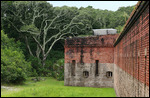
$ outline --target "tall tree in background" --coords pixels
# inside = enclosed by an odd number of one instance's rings
[[[67,35],[73,35],[79,31],[77,30],[83,31],[87,29],[87,28],[90,29],[90,27],[86,22],[88,18],[89,17],[84,17],[84,20],[82,17],[84,16],[79,14],[78,13],[78,12],[74,10],[63,9],[61,10],[54,9],[50,4],[44,1],[43,2],[39,1],[16,1],[14,2],[13,3],[13,8],[9,8],[4,11],[3,12],[4,17],[2,18],[4,19],[10,23],[17,31],[17,32],[21,34],[25,40],[26,44],[27,47],[30,54],[30,55],[35,56],[40,59],[41,59],[43,67],[44,67],[45,63],[45,61],[51,50],[53,46],[57,41],[61,39],[65,39]],[[33,39],[37,46],[36,47],[36,53],[33,53],[32,48],[30,48],[29,41],[31,38]],[[74,11],[76,15],[72,16],[72,14]],[[65,17],[70,17],[70,20],[68,20],[68,18]],[[81,22],[81,17],[83,19]],[[48,47],[48,48],[45,47],[49,46]],[[41,57],[39,56],[42,55]]]

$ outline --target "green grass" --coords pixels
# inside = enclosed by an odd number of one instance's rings
[[[68,86],[64,86],[64,82],[62,81],[58,81],[52,78],[46,78],[46,80],[45,81],[35,82],[35,83],[31,81],[31,78],[30,78],[24,83],[26,84],[20,85],[11,85],[11,87],[13,87],[17,89],[17,90],[14,91],[12,90],[1,89],[1,97],[115,97],[115,92],[113,88],[100,88],[84,87],[76,87]]]

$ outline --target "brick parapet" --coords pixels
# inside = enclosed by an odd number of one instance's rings
[[[114,61],[114,49],[113,45],[115,40],[118,35],[119,34],[114,34],[116,35],[104,35],[92,37],[88,37],[84,39],[85,38],[77,38],[67,39],[65,42],[65,63],[68,63],[72,61],[72,60],[76,60],[77,63],[80,63],[81,59],[81,55],[83,55],[83,60],[82,58],[83,62],[88,63],[95,63],[95,60],[99,60],[100,63],[113,63]]]
[[[79,37],[69,38],[65,40],[65,44],[64,47],[66,48],[67,47],[82,46],[87,46],[92,47],[90,46],[97,47],[113,47],[113,45],[115,41],[118,36],[118,34],[110,34],[106,35],[102,35],[89,37]]]

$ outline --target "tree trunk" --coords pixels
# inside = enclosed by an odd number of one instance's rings
[[[41,48],[40,50],[38,43],[37,45],[36,55],[39,60],[40,58],[39,57],[41,52]],[[37,38],[40,42],[40,36],[37,36]]]
[[[38,45],[37,44],[36,56],[39,60],[41,58],[39,57],[40,55],[41,50],[40,50]]]
[[[42,60],[42,65],[44,69],[45,66],[45,62],[47,57],[44,56]]]

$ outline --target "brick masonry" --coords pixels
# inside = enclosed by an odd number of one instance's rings
[[[83,55],[82,60],[83,62],[90,63],[95,63],[95,60],[99,60],[99,63],[113,63],[114,61],[114,49],[113,44],[116,39],[118,35],[119,34],[115,34],[113,35],[102,35],[94,37],[79,38],[77,37],[78,38],[67,39],[65,42],[65,63],[68,63],[72,61],[72,60],[76,60],[77,63],[81,62],[81,55]]]
[[[117,34],[111,35],[112,34],[107,35],[103,35],[91,37],[79,38],[75,38],[67,39],[65,42],[65,76],[64,80],[66,86],[76,86],[99,87],[112,87],[115,89],[117,97],[149,97],[149,1],[139,1],[136,8],[132,13],[131,16],[127,22],[122,33],[120,33],[119,38]],[[72,75],[72,61],[75,60],[75,69],[74,67],[75,76]],[[105,73],[109,71],[113,72],[112,73],[112,77],[107,78]],[[98,75],[99,76],[95,75],[96,69],[96,60],[98,60]],[[88,77],[84,77],[84,73],[86,70],[88,73]]]
[[[118,96],[125,96],[138,97],[149,96],[149,4],[144,11],[143,9],[143,11],[132,26],[115,47],[114,50],[114,64],[115,62],[114,69],[114,86]]]
[[[113,74],[112,77],[106,77],[106,73],[109,71],[113,73],[114,51],[114,49],[113,44],[118,35],[119,34],[115,34],[113,35],[103,35],[91,37],[81,38],[74,38],[66,40],[65,45],[65,85],[68,86],[78,86],[97,87],[113,87],[113,82],[114,82],[113,78]],[[72,75],[72,62],[74,59],[76,63],[75,66],[75,76]],[[96,75],[96,60],[98,60],[98,75]],[[86,71],[90,74],[89,75],[88,77],[84,77],[84,71]]]

